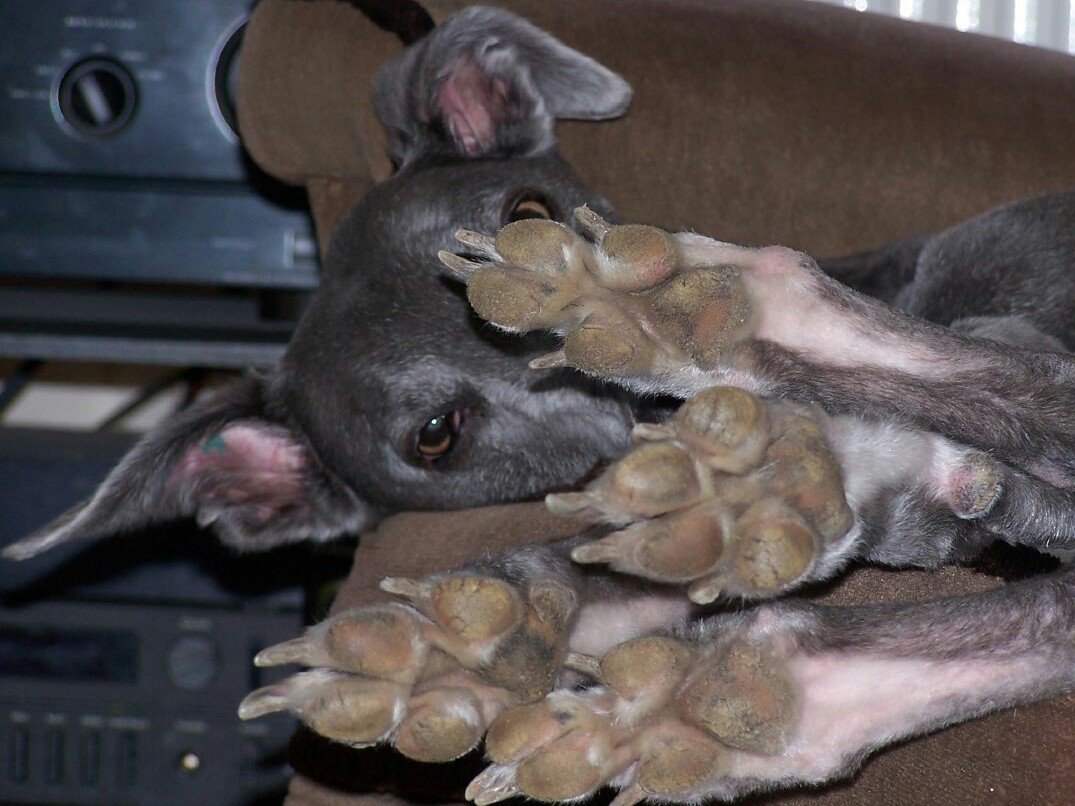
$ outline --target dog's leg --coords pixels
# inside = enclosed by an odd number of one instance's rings
[[[854,557],[896,565],[934,566],[974,555],[994,537],[984,528],[1001,498],[1004,469],[982,452],[963,448],[939,436],[846,417],[832,419],[815,407],[758,398],[741,389],[717,386],[694,395],[666,424],[637,426],[634,434],[639,445],[581,492],[550,495],[546,501],[552,511],[625,527],[594,541],[578,545],[571,554],[577,562],[610,564],[613,569],[666,583],[689,585],[689,598],[704,605],[721,595],[771,597],[803,583],[831,577]]]
[[[852,291],[823,274],[808,256],[784,248],[748,249],[689,234],[673,235],[644,226],[610,227],[586,209],[579,212],[599,243],[594,247],[563,226],[550,222],[517,222],[493,238],[463,232],[460,240],[492,262],[478,263],[442,255],[454,272],[468,280],[468,295],[479,314],[507,330],[556,329],[566,337],[562,351],[535,363],[540,367],[570,365],[641,391],[691,396],[712,382],[724,382],[765,394],[821,404],[829,415],[848,415],[907,424],[986,451],[1013,467],[997,466],[1011,492],[1004,510],[981,524],[998,532],[1014,527],[1040,503],[1046,507],[1009,539],[1055,547],[1074,538],[1075,493],[1070,492],[1075,470],[1075,360],[1066,354],[1012,349],[991,338],[974,338],[906,316]]]
[[[504,708],[541,699],[560,679],[565,666],[579,665],[575,653],[603,653],[614,643],[689,618],[692,608],[683,597],[625,578],[583,572],[568,559],[573,542],[534,547],[421,580],[387,579],[382,588],[399,596],[402,601],[347,610],[309,629],[306,635],[261,651],[254,662],[262,667],[297,663],[314,668],[249,694],[238,709],[243,720],[280,710],[292,710],[319,734],[356,747],[388,742],[409,758],[430,762],[445,762],[469,752],[482,738],[489,724]]]
[[[565,335],[564,351],[537,363],[541,366],[572,365],[588,373],[615,380],[642,393],[659,392],[687,397],[708,386],[724,382],[762,394],[819,403],[830,413],[899,420],[985,450],[1024,468],[1075,476],[1075,359],[1067,355],[1013,350],[990,339],[977,339],[899,313],[877,301],[853,292],[820,271],[810,256],[781,247],[745,248],[690,233],[672,235],[644,226],[610,227],[585,208],[579,213],[600,242],[594,247],[555,222],[517,221],[493,239],[462,232],[463,242],[492,259],[492,263],[475,263],[444,255],[454,271],[468,280],[468,294],[479,315],[513,332],[551,327]]]
[[[486,750],[493,764],[468,787],[468,797],[482,806],[518,793],[542,801],[561,801],[586,796],[607,783],[620,790],[617,806],[648,800],[697,803],[706,799],[730,800],[747,793],[849,776],[869,753],[897,741],[990,712],[1075,690],[1075,572],[1069,571],[985,593],[921,604],[846,608],[820,607],[792,601],[763,606],[747,614],[713,618],[669,632],[649,635],[618,645],[594,664],[601,685],[581,691],[557,690],[538,703],[504,712],[489,730]]]

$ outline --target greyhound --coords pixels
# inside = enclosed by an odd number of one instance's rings
[[[1075,409],[1075,291],[1066,270],[1075,251],[1075,193],[1033,200],[867,255],[821,263],[781,246],[753,250],[691,234],[609,223],[613,212],[555,152],[556,118],[602,119],[623,113],[632,93],[622,78],[509,13],[480,7],[457,13],[383,69],[374,96],[399,171],[355,206],[334,237],[321,284],[278,368],[243,380],[158,427],[130,452],[90,500],[5,552],[26,558],[62,542],[128,531],[153,521],[192,516],[244,551],[354,532],[401,508],[447,509],[548,496],[549,508],[592,520],[595,528],[570,542],[526,549],[422,580],[385,580],[392,602],[343,613],[258,656],[259,665],[300,663],[313,668],[249,695],[239,708],[244,719],[290,708],[321,734],[358,747],[385,742],[417,760],[447,762],[484,741],[491,764],[467,792],[480,805],[520,794],[547,801],[578,799],[607,784],[620,790],[619,806],[651,798],[682,803],[847,776],[875,748],[977,715],[1075,689],[1075,577],[1068,569],[974,596],[904,606],[827,608],[777,596],[838,573],[853,559],[928,568],[974,556],[995,539],[1053,550],[1073,548]],[[728,598],[757,605],[714,614],[711,604]],[[605,464],[607,468],[582,491],[562,492]]]

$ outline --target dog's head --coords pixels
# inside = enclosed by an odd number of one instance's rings
[[[129,531],[150,522],[193,516],[233,546],[253,549],[353,532],[388,512],[404,509],[446,509],[523,499],[570,484],[625,448],[632,414],[629,402],[568,372],[536,373],[526,369],[529,359],[551,349],[543,337],[507,338],[473,317],[461,288],[442,276],[437,250],[457,248],[452,234],[461,227],[490,233],[521,217],[548,216],[568,223],[572,210],[585,202],[608,215],[607,203],[592,194],[556,151],[552,128],[557,118],[600,119],[622,114],[631,96],[624,80],[514,15],[477,7],[458,13],[383,69],[374,96],[399,171],[352,209],[333,237],[321,283],[280,365],[268,374],[248,377],[180,414],[148,435],[109,476],[91,500],[8,550],[9,556],[26,557],[72,539]]]

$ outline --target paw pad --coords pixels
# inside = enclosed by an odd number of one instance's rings
[[[678,257],[672,238],[662,230],[645,225],[612,226],[598,243],[606,260],[599,262],[597,272],[599,281],[604,288],[614,291],[640,292],[650,289],[664,282],[676,269]]]
[[[581,238],[571,229],[557,222],[543,219],[524,219],[505,226],[495,238],[494,247],[497,254],[507,262],[521,265],[540,273],[552,276],[560,276],[566,274],[572,266],[574,253],[582,244]]]
[[[779,752],[795,714],[795,701],[793,688],[777,664],[755,646],[742,643],[731,646],[719,661],[703,668],[698,676],[690,682],[677,703],[679,714],[699,725],[724,744],[740,749],[771,754]]]

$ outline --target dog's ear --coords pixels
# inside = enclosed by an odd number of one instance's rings
[[[128,532],[152,524],[190,517],[213,529],[224,543],[243,550],[258,550],[307,539],[324,540],[362,528],[370,519],[370,512],[352,492],[323,468],[303,435],[281,417],[272,415],[265,398],[270,381],[250,376],[197,403],[144,437],[106,478],[93,496],[40,530],[3,550],[6,557],[24,560],[61,543]]]
[[[450,152],[472,157],[524,156],[539,153],[553,146],[553,125],[556,118],[597,120],[622,115],[631,100],[631,88],[624,79],[515,15],[498,9],[475,7],[456,13],[381,70],[376,83],[374,100],[379,116],[389,130],[392,158],[401,167],[420,155]]]

